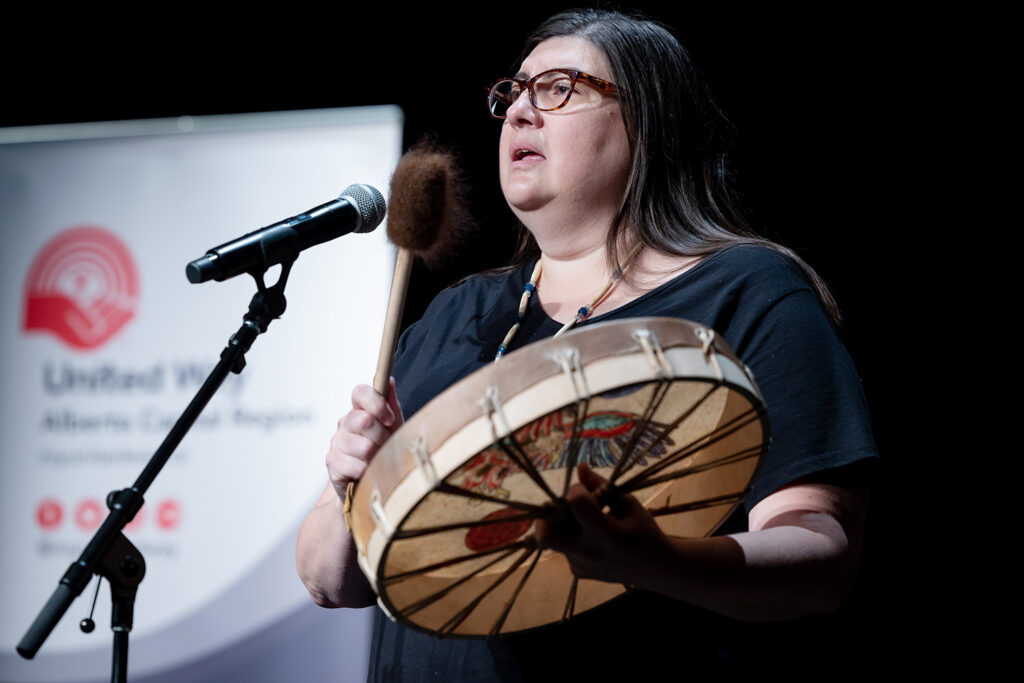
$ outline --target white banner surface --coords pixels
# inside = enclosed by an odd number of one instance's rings
[[[255,288],[251,277],[194,285],[185,280],[184,265],[217,244],[329,201],[351,183],[367,183],[384,191],[401,151],[402,117],[397,107],[364,108],[0,130],[0,339],[3,406],[0,416],[0,539],[0,679],[6,681],[109,680],[109,592],[104,585],[95,611],[96,633],[83,636],[77,622],[87,615],[95,583],[77,600],[32,662],[17,657],[14,647],[106,514],[106,493],[131,485],[208,373],[245,313]],[[131,678],[160,674],[211,657],[310,609],[292,562],[295,532],[325,483],[323,454],[353,385],[371,379],[394,258],[383,227],[368,235],[349,235],[300,254],[287,285],[288,310],[254,344],[241,375],[231,375],[146,495],[146,504],[125,533],[146,557],[147,572],[137,595],[129,668]],[[342,648],[353,678],[365,672],[367,612],[336,612],[335,647]]]

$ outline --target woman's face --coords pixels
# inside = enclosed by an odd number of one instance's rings
[[[500,181],[506,200],[523,223],[530,228],[533,212],[545,211],[558,220],[601,218],[607,212],[609,222],[618,210],[624,192],[630,165],[629,142],[616,98],[579,80],[568,107],[552,111],[537,111],[525,92],[509,109],[502,128],[500,144]],[[518,78],[528,79],[546,70],[560,68],[575,69],[608,81],[612,80],[607,62],[601,51],[587,40],[577,37],[558,37],[541,42],[523,62]]]

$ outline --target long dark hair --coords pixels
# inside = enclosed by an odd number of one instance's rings
[[[606,238],[612,267],[619,268],[624,233],[630,229],[645,246],[679,256],[703,256],[736,244],[758,244],[788,256],[804,271],[834,323],[840,320],[839,310],[825,282],[793,251],[755,234],[745,217],[727,158],[734,128],[712,100],[708,87],[683,47],[666,27],[643,16],[598,9],[575,9],[562,12],[548,19],[529,37],[520,62],[541,42],[555,37],[576,36],[589,41],[602,51],[611,69],[631,150],[631,167],[621,206]],[[531,235],[523,229],[517,258],[525,258],[539,251]]]

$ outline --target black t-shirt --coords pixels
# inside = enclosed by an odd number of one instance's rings
[[[666,284],[617,309],[592,318],[588,323],[637,317],[666,316],[687,319],[713,328],[753,372],[766,406],[773,439],[745,503],[747,510],[781,486],[811,475],[826,477],[851,469],[852,464],[876,458],[867,409],[854,366],[800,269],[782,254],[757,246],[739,246],[719,251]],[[682,677],[688,669],[763,667],[774,656],[785,662],[786,632],[799,639],[823,635],[815,617],[784,627],[740,623],[658,595],[636,591],[565,623],[493,640],[437,639],[393,623],[378,611],[371,654],[370,681],[556,680],[565,677],[604,680],[613,672],[631,675],[669,671],[676,662]],[[407,418],[459,379],[490,363],[513,320],[533,263],[508,273],[477,275],[438,295],[420,320],[402,336],[394,369],[399,399]],[[561,326],[533,303],[509,351],[554,334]],[[830,656],[835,643],[826,635],[813,654],[803,653],[803,661]],[[718,532],[729,533],[745,530],[746,516],[738,512]],[[589,287],[581,287],[581,302],[592,296]]]

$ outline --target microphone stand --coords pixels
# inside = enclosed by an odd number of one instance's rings
[[[221,353],[219,361],[132,486],[109,494],[106,501],[110,512],[77,561],[70,566],[55,590],[17,646],[17,652],[26,659],[32,659],[72,603],[86,587],[94,573],[107,578],[111,585],[113,642],[112,683],[125,683],[127,675],[128,636],[131,629],[136,591],[145,574],[145,561],[140,551],[121,533],[142,506],[144,494],[230,372],[239,374],[246,365],[244,356],[259,334],[266,331],[271,321],[285,313],[284,287],[299,250],[296,242],[292,239],[290,258],[283,261],[280,276],[272,287],[266,287],[263,277],[267,269],[251,271],[258,287],[240,326]]]

